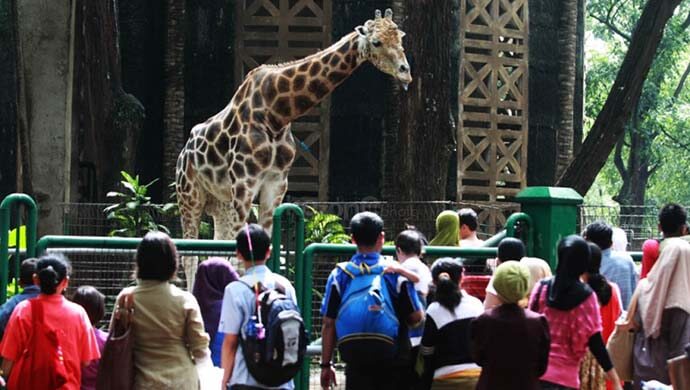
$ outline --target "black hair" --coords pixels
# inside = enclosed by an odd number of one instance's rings
[[[462,264],[459,260],[446,257],[436,260],[431,267],[431,272],[435,288],[435,299],[440,305],[453,312],[460,303],[462,298],[459,285],[461,281],[463,268]]]
[[[33,276],[36,272],[36,268],[38,259],[34,258],[30,258],[23,260],[20,266],[20,279],[19,281],[21,286],[28,286],[33,284]]]
[[[155,231],[151,231],[146,234],[138,246],[135,257],[136,265],[136,277],[143,280],[150,280],[167,281],[173,278],[178,268],[178,253],[175,245],[169,236],[163,232]]]
[[[244,259],[246,261],[255,261],[262,262],[266,260],[266,255],[271,243],[269,235],[261,225],[255,224],[250,224],[242,227],[242,229],[236,235],[237,249]],[[250,240],[252,249],[250,252]],[[247,232],[247,231],[249,231],[249,238]]]
[[[687,217],[686,210],[681,205],[674,203],[670,203],[663,206],[658,215],[659,224],[665,237],[673,237],[682,234],[682,228],[686,225]]]
[[[589,242],[590,254],[589,262],[587,270],[588,276],[588,284],[596,294],[599,302],[602,307],[608,304],[612,296],[612,290],[606,278],[600,273],[600,269],[602,258],[602,254],[600,249],[594,242]]]
[[[410,230],[414,231],[419,234],[422,245],[422,246],[426,246],[429,245],[429,241],[422,231],[420,231],[415,225],[405,224],[405,230]]]
[[[52,253],[43,256],[39,259],[36,265],[36,273],[39,279],[41,293],[51,295],[56,293],[58,285],[69,276],[70,266],[68,259],[64,255],[56,253]]]
[[[375,245],[383,229],[383,220],[377,214],[370,212],[359,212],[350,220],[350,232],[358,247],[371,247]]]
[[[403,231],[399,233],[395,240],[395,244],[396,248],[399,248],[401,252],[408,255],[413,254],[418,256],[422,255],[421,254],[423,243],[421,234],[417,230],[407,230]]]
[[[596,221],[586,226],[585,232],[586,240],[594,243],[602,250],[606,250],[612,246],[612,236],[613,232],[611,227],[603,221]]]
[[[499,244],[497,250],[497,256],[499,261],[502,262],[510,260],[519,260],[526,256],[525,255],[526,250],[524,245],[522,241],[516,238],[510,237],[505,237]]]
[[[472,231],[476,231],[478,226],[478,218],[477,214],[473,209],[467,208],[463,208],[458,211],[459,222],[459,226],[466,225]]]
[[[104,318],[105,312],[105,295],[100,292],[94,286],[80,286],[74,293],[71,300],[84,308],[92,325],[94,326]]]

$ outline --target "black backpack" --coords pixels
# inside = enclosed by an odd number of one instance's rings
[[[307,337],[302,316],[298,307],[293,300],[285,295],[285,289],[276,283],[276,289],[266,289],[260,283],[255,288],[246,284],[253,292],[258,293],[254,313],[241,333],[240,341],[243,351],[243,355],[249,372],[256,381],[266,386],[277,387],[293,379],[300,369],[305,358],[307,343]]]

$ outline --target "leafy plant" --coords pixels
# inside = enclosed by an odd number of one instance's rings
[[[107,219],[116,223],[120,227],[109,232],[109,236],[139,237],[150,231],[162,231],[170,234],[169,229],[165,226],[156,222],[153,215],[157,213],[164,215],[168,214],[172,211],[174,204],[170,203],[163,205],[155,204],[151,202],[151,197],[147,195],[149,187],[159,179],[156,179],[146,184],[141,184],[138,175],[134,177],[121,170],[121,174],[124,179],[121,183],[124,188],[124,192],[111,191],[106,196],[110,198],[115,198],[119,201],[107,207],[103,210],[107,215]]]
[[[341,244],[350,242],[350,237],[346,232],[341,222],[342,220],[339,216],[332,214],[320,212],[312,207],[307,207],[311,215],[305,222],[305,245],[316,243],[322,243]]]
[[[22,289],[17,286],[17,280],[15,279],[11,279],[13,280],[9,280],[7,285],[6,292],[6,299],[8,299],[22,291]]]

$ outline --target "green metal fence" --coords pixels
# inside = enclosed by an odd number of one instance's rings
[[[15,264],[15,275],[19,275],[20,256],[21,228],[22,214],[19,206],[24,206],[27,210],[27,220],[25,226],[27,247],[26,252],[27,256],[32,257],[36,256],[37,218],[37,207],[35,202],[29,195],[16,193],[7,196],[0,204],[0,303],[4,303],[6,299],[9,274],[9,236],[11,216],[13,209],[16,213],[16,227]]]

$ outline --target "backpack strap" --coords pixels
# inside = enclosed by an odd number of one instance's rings
[[[358,265],[351,261],[339,263],[335,266],[338,268],[352,279],[356,278],[358,276],[369,274],[384,274],[385,268],[380,262],[372,266],[370,266],[364,262],[363,262]]]

